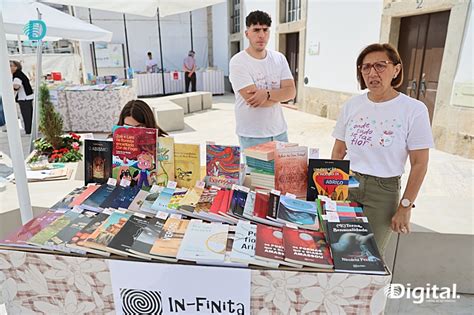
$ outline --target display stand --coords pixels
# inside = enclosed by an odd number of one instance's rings
[[[15,314],[25,313],[64,314],[80,313],[115,314],[115,308],[108,259],[97,257],[82,257],[4,249],[0,253],[0,283],[3,287],[4,299],[8,313]],[[251,269],[251,312],[256,314],[262,311],[266,314],[298,314],[307,312],[315,314],[382,314],[387,300],[383,289],[390,283],[391,275],[366,275],[328,272]],[[139,265],[142,261],[127,260],[127,263]],[[182,284],[184,291],[187,284]]]

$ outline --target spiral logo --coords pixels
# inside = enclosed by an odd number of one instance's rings
[[[398,298],[400,295],[402,291],[401,287],[398,285],[389,284],[385,286],[384,291],[385,296],[386,296],[389,298]]]
[[[162,302],[160,294],[158,291],[151,291],[132,289],[128,289],[120,288],[120,294],[122,301],[122,310],[124,314],[151,314],[162,315]]]

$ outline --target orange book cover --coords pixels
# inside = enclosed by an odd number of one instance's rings
[[[308,151],[307,147],[301,146],[291,147],[277,149],[275,155],[275,189],[281,192],[282,195],[289,193],[294,194],[296,197],[301,198],[306,197],[307,189],[308,158]]]
[[[176,258],[180,245],[183,239],[188,226],[190,220],[181,219],[170,217],[166,222],[161,233],[155,241],[149,253],[153,255],[162,256]]]

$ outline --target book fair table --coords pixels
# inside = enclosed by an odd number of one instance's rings
[[[67,255],[3,249],[0,253],[0,284],[3,288],[3,296],[8,314],[109,314],[133,312],[134,303],[141,302],[156,310],[152,314],[210,314],[213,308],[215,314],[249,314],[249,308],[251,314],[382,314],[387,300],[383,290],[390,282],[391,275],[366,275],[317,271],[297,271],[198,266],[194,265],[169,264],[100,258],[96,256],[80,257]],[[191,279],[169,279],[169,281],[160,281],[160,270],[180,272],[184,270],[191,274]],[[200,288],[198,295],[185,294],[202,273],[214,275],[203,283],[196,283]],[[223,283],[217,289],[228,298],[217,301],[213,296],[212,288],[206,287],[206,283]],[[136,295],[126,297],[124,287],[133,288]],[[177,297],[166,287],[172,287],[176,290],[183,290]],[[158,292],[158,296],[146,295],[145,292]],[[248,282],[244,288],[239,281]],[[237,277],[235,281],[227,277]],[[142,287],[136,287],[138,282]]]

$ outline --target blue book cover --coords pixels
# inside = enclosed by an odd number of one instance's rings
[[[317,207],[315,202],[306,201],[290,198],[286,196],[280,196],[280,202],[278,207],[277,216],[277,220],[282,222],[286,222],[297,226],[302,228],[319,231],[319,221],[317,211]]]

